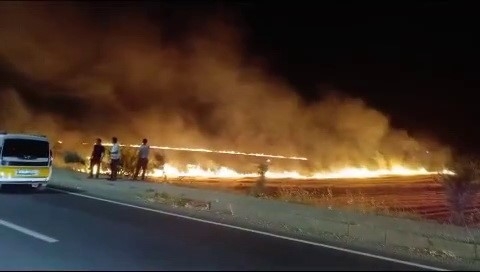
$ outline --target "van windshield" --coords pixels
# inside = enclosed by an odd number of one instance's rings
[[[25,139],[5,139],[4,141],[2,157],[16,157],[24,159],[49,158],[49,145],[48,141],[37,140]]]

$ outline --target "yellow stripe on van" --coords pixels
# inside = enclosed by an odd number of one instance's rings
[[[18,166],[3,166],[1,167],[0,168],[0,177],[19,178],[47,178],[51,172],[51,168],[47,166],[37,167],[39,166],[24,166],[26,167]],[[32,174],[32,170],[37,172]]]

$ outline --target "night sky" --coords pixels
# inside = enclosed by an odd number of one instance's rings
[[[282,3],[275,1],[166,1],[136,2],[89,2],[100,24],[105,17],[105,7],[112,8],[139,10],[159,22],[172,40],[181,37],[182,31],[212,12],[228,12],[240,26],[245,37],[247,51],[253,56],[263,58],[272,73],[286,80],[297,89],[300,95],[308,101],[314,101],[331,90],[337,90],[363,99],[370,105],[391,117],[392,126],[406,129],[414,135],[431,135],[458,149],[480,151],[480,145],[476,143],[480,133],[476,120],[480,113],[476,92],[479,86],[477,65],[480,59],[475,37],[477,22],[474,6],[443,1],[413,1],[400,4],[361,1],[294,1]]]
[[[478,23],[472,7],[457,5],[443,1],[416,1],[401,5],[392,2],[382,5],[377,2],[344,2],[334,5],[328,1],[308,2],[296,1],[280,5],[265,1],[260,5],[243,5],[238,4],[249,27],[252,48],[268,58],[275,70],[297,87],[306,99],[314,99],[330,89],[337,89],[349,94],[363,98],[369,104],[390,116],[394,126],[408,129],[412,134],[433,135],[460,149],[474,149],[480,152],[480,145],[476,143],[480,133],[476,120],[480,113],[476,91],[479,86],[478,75],[479,52],[475,38]]]

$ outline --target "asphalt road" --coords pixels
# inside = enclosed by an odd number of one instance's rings
[[[151,212],[71,195],[49,190],[43,193],[27,193],[15,190],[0,193],[0,270],[45,270],[49,269],[82,270],[325,270],[421,270],[418,268],[393,262],[267,236],[263,235]]]

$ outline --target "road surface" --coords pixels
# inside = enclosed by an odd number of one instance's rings
[[[419,268],[404,264],[301,243],[225,227],[123,206],[49,190],[42,193],[28,193],[17,190],[0,192],[0,270],[46,270],[50,269],[61,270],[209,270],[381,270],[422,270]]]

